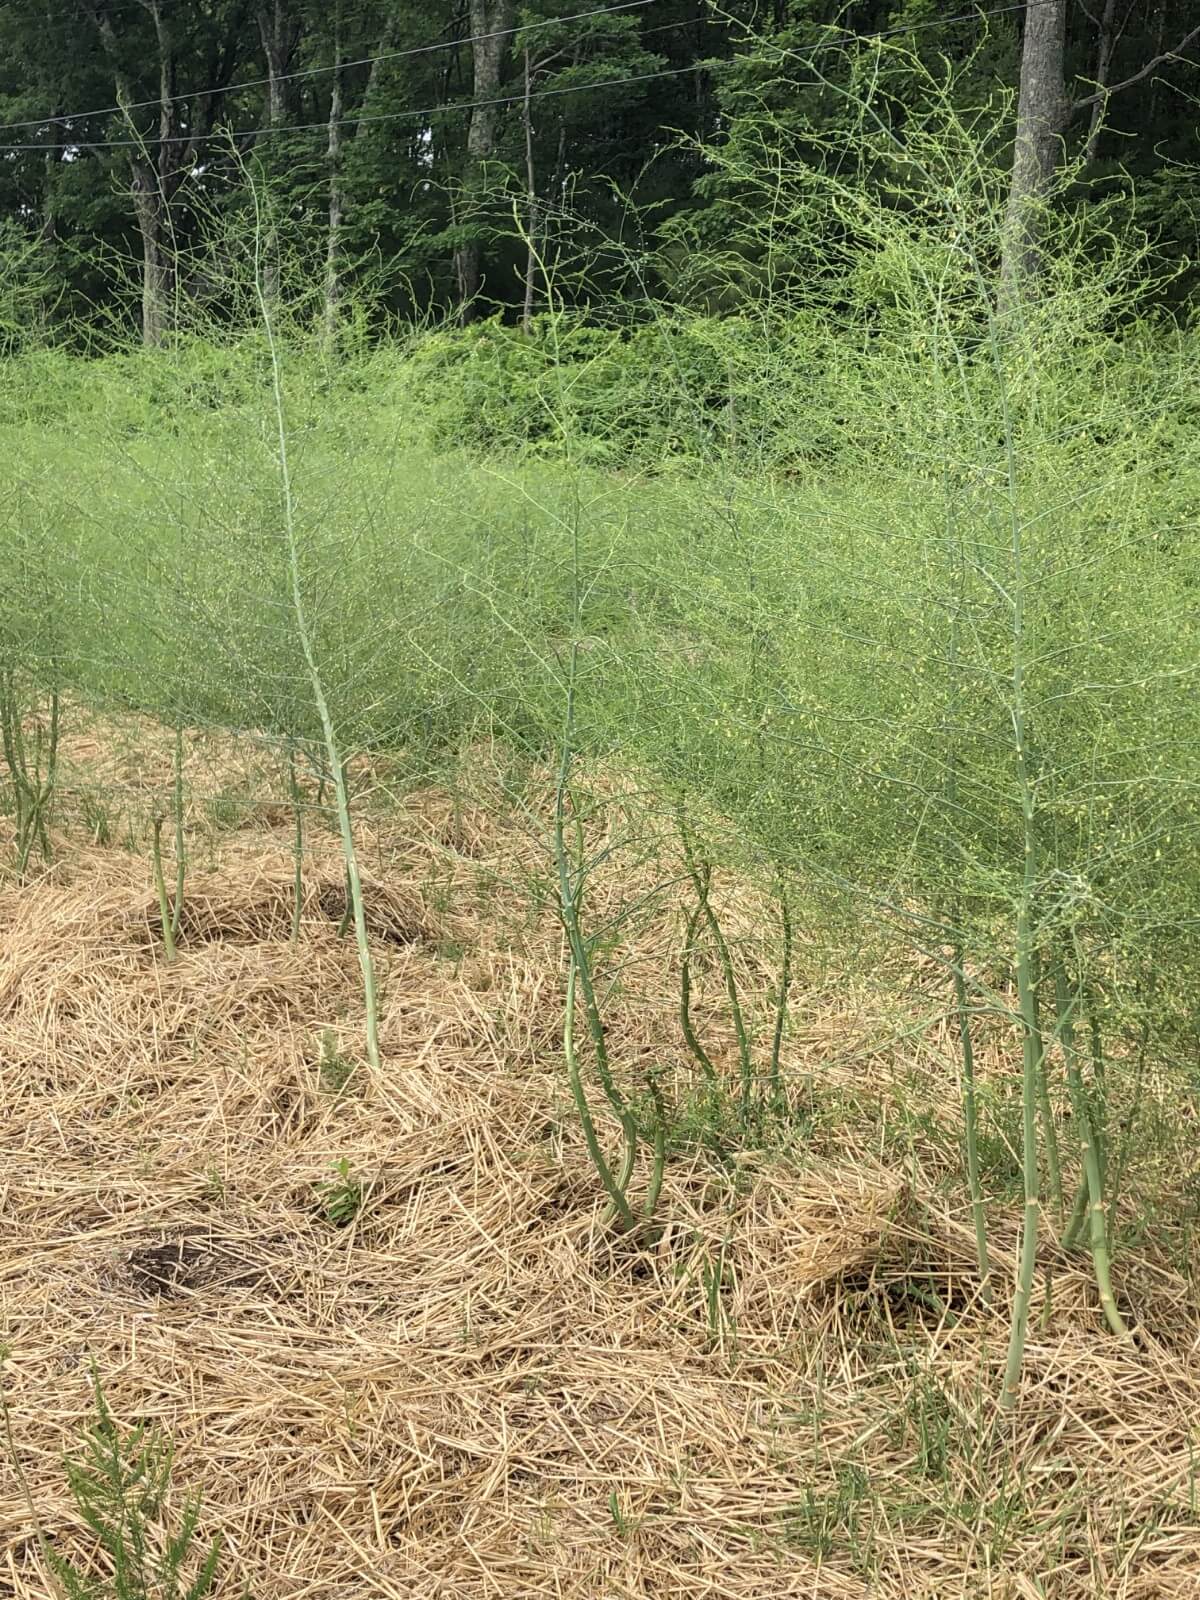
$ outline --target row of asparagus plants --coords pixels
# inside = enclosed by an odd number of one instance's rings
[[[1015,1402],[1045,1211],[1067,1247],[1085,1239],[1108,1325],[1127,1337],[1111,1267],[1126,1160],[1109,1148],[1116,1080],[1186,1020],[1187,974],[1195,970],[1197,700],[1182,482],[1162,472],[1163,436],[1182,391],[1182,367],[1123,368],[1114,330],[1135,318],[1145,258],[1136,243],[1081,237],[1064,210],[1041,284],[1019,306],[1000,302],[994,265],[1004,200],[988,159],[995,130],[964,127],[938,83],[899,144],[883,81],[828,162],[762,166],[753,143],[709,153],[748,196],[741,264],[771,250],[821,269],[771,278],[752,308],[767,328],[820,321],[835,445],[818,479],[747,474],[744,435],[693,481],[603,480],[572,457],[568,372],[551,407],[561,453],[553,466],[414,463],[409,478],[393,478],[403,417],[355,428],[322,413],[324,389],[290,347],[260,254],[273,229],[259,222],[249,254],[265,341],[269,402],[256,418],[208,419],[179,442],[179,481],[139,443],[116,444],[105,471],[136,534],[121,548],[81,526],[76,556],[106,575],[60,589],[79,659],[50,671],[13,624],[4,683],[105,692],[155,708],[176,730],[175,897],[168,895],[159,824],[155,847],[164,936],[178,937],[184,893],[180,732],[187,717],[260,729],[280,743],[296,819],[296,912],[302,904],[303,811],[296,763],[312,750],[332,789],[363,976],[369,1057],[379,1065],[379,1023],[346,767],[358,750],[503,740],[545,772],[554,820],[541,830],[564,932],[565,1072],[614,1225],[643,1238],[660,1203],[671,1121],[656,1078],[635,1092],[608,1048],[587,893],[595,871],[576,774],[594,760],[633,762],[674,822],[680,867],[666,889],[681,899],[679,1041],[703,1085],[725,1087],[693,1002],[698,960],[710,953],[734,1044],[733,1097],[740,1137],[757,1140],[787,1102],[787,1015],[800,905],[885,932],[939,963],[961,1053],[964,1160],[983,1296],[999,1298],[980,1134],[995,1084],[979,1082],[980,1031],[1006,1026],[1020,1042],[1023,1218],[1002,1403]],[[713,887],[722,866],[755,864],[778,909],[778,968],[767,1021],[752,1018]],[[18,706],[6,717],[8,770],[34,774],[20,794],[24,864],[45,839],[50,732],[18,749],[32,721]],[[568,295],[547,266],[542,296],[548,361]],[[740,269],[726,254],[711,256],[705,294]],[[741,388],[762,380],[730,359],[731,420]],[[671,386],[674,310],[662,322],[664,386]],[[1130,1028],[1128,996],[1167,967]],[[613,1120],[617,1155],[593,1107],[597,1096]]]

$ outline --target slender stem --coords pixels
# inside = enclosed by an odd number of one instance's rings
[[[954,987],[959,1031],[962,1068],[962,1090],[968,1181],[976,1243],[977,1261],[981,1284],[981,1296],[985,1305],[991,1306],[992,1300],[986,1212],[983,1190],[978,1142],[978,1111],[973,1044],[966,984],[963,969],[964,953],[960,945],[954,952]]]
[[[14,669],[5,672],[0,688],[0,733],[13,791],[18,874],[24,876],[36,834],[37,806],[37,791],[30,778],[22,728],[22,720],[17,675]]]
[[[698,902],[686,920],[683,947],[681,954],[680,997],[680,1023],[686,1044],[700,1067],[710,1087],[716,1089],[718,1082],[718,1076],[715,1066],[696,1033],[691,1013],[691,960],[701,908]]]
[[[1151,1027],[1149,1010],[1146,1012],[1140,1037],[1137,1060],[1134,1071],[1134,1089],[1131,1109],[1123,1127],[1108,1204],[1108,1236],[1111,1244],[1114,1237],[1128,1155],[1140,1115],[1144,1087],[1147,1050]],[[1100,1149],[1103,1179],[1103,1144]]]
[[[571,1091],[580,1115],[588,1151],[611,1201],[606,1223],[617,1218],[626,1229],[634,1227],[634,1217],[626,1195],[636,1155],[637,1133],[634,1116],[613,1082],[601,1018],[592,980],[589,957],[581,926],[584,877],[581,824],[575,807],[576,862],[574,883],[567,845],[567,810],[574,739],[575,698],[578,668],[578,640],[573,637],[569,658],[566,699],[555,795],[553,846],[559,893],[559,912],[568,939],[569,959],[564,1045]],[[621,1174],[614,1175],[601,1150],[583,1085],[574,1038],[577,984],[582,994],[598,1072],[606,1095],[619,1120],[625,1140]],[[577,634],[578,600],[576,596],[574,618]]]
[[[1105,1089],[1105,1074],[1102,1039],[1099,1020],[1093,994],[1085,989],[1081,994],[1086,1008],[1092,1060],[1093,1086],[1096,1101],[1089,1095],[1089,1110],[1091,1114],[1091,1135],[1096,1146],[1100,1169],[1101,1187],[1107,1190],[1104,1132],[1098,1119]],[[1086,1171],[1081,1169],[1075,1200],[1062,1237],[1062,1249],[1067,1250],[1075,1248],[1083,1224],[1087,1217],[1089,1191]]]
[[[257,184],[251,186],[256,218],[255,241],[255,289],[270,356],[284,527],[293,615],[334,784],[340,837],[349,887],[365,1001],[368,1061],[373,1070],[381,1070],[376,983],[366,924],[363,895],[353,831],[343,758],[316,656],[301,585],[299,552],[281,371],[271,312],[264,285],[260,259],[262,232]]]
[[[1032,918],[1039,870],[1035,798],[1030,766],[1024,675],[1024,587],[1020,522],[1013,506],[1014,609],[1013,622],[1012,715],[1024,858],[1016,921],[1016,965],[1018,1008],[1022,1021],[1022,1088],[1023,1128],[1022,1160],[1024,1201],[1018,1274],[1014,1298],[1001,1408],[1010,1410],[1018,1396],[1036,1261],[1040,1213],[1040,1183],[1037,1116],[1043,1052],[1039,1036],[1036,1000],[1036,944]]]
[[[1053,1306],[1052,1298],[1053,1294],[1054,1274],[1053,1263],[1047,1266],[1045,1277],[1045,1290],[1042,1309],[1038,1322],[1039,1331],[1043,1333],[1049,1328],[1052,1316]]]
[[[643,1211],[643,1218],[646,1223],[652,1221],[659,1202],[665,1170],[666,1152],[667,1119],[662,1097],[655,1079],[651,1076],[649,1086],[655,1117],[651,1179]]]
[[[1014,1297],[1001,1409],[1012,1409],[1018,1395],[1037,1252],[1040,1211],[1040,1183],[1037,1131],[1040,1052],[1037,1040],[1036,993],[1034,963],[1036,945],[1033,919],[1039,872],[1036,796],[1031,767],[1031,737],[1027,723],[1025,581],[1025,561],[1014,421],[996,313],[988,312],[988,336],[994,370],[999,382],[1011,558],[1011,630],[1012,652],[1009,708],[1012,725],[1015,768],[1020,811],[1023,860],[1016,921],[1016,957],[1018,1004],[1023,1026],[1022,1119],[1022,1161],[1024,1198],[1018,1276]]]
[[[636,1126],[631,1113],[621,1120],[623,1141],[621,1166],[615,1178],[616,1191],[625,1203],[620,1205],[612,1199],[601,1222],[606,1227],[619,1218],[623,1227],[628,1228],[632,1225],[626,1219],[626,1213],[633,1217],[633,1208],[628,1199],[628,1191],[635,1165],[637,1152]]]
[[[603,1022],[593,980],[588,942],[584,937],[582,915],[585,889],[584,840],[578,807],[569,789],[563,797],[564,807],[561,817],[556,818],[556,826],[565,820],[565,799],[571,798],[574,820],[576,866],[568,928],[577,960],[580,990],[583,997],[585,1014],[594,1052],[596,1069],[606,1096],[615,1112],[624,1123],[627,1118],[635,1138],[636,1130],[627,1103],[613,1077]]]
[[[41,816],[43,793],[42,759],[43,741],[40,719],[36,716],[36,705],[33,729],[33,756],[31,785],[32,807],[29,820],[30,852],[34,843],[40,839],[44,854],[48,854],[48,842]]]
[[[38,843],[44,860],[49,861],[51,850],[46,818],[55,793],[60,722],[60,698],[57,691],[52,691],[50,701],[50,724],[46,750],[47,759],[44,775],[42,767],[42,739],[39,725],[35,734],[35,762],[33,779],[29,780],[26,772],[28,806],[20,835],[18,873],[24,875],[34,843]]]
[[[1064,1200],[1057,1132],[1047,1078],[1047,1049],[1041,1021],[1040,999],[1041,981],[1041,962],[1036,948],[1032,955],[1033,1002],[1035,1021],[1035,1042],[1038,1059],[1038,1100],[1045,1154],[1046,1172],[1060,1227],[1064,1221]]]
[[[574,1038],[577,968],[573,951],[569,956],[564,1032],[564,1050],[571,1092],[580,1120],[590,1158],[609,1197],[611,1213],[628,1229],[634,1228],[634,1217],[623,1186],[614,1175],[601,1148],[583,1084]],[[627,1139],[625,1150],[624,1182],[627,1183],[632,1170],[631,1151]]]
[[[1001,1405],[1002,1409],[1011,1409],[1018,1395],[1036,1260],[1040,1209],[1037,1122],[1037,1095],[1039,1058],[1033,1000],[1030,915],[1024,900],[1018,914],[1017,943],[1017,970],[1018,1004],[1023,1023],[1023,1175],[1024,1205],[1019,1263]]]
[[[50,703],[50,723],[47,760],[46,777],[43,789],[43,808],[48,809],[54,794],[57,781],[58,759],[61,725],[61,700],[57,688],[51,692]],[[49,842],[46,835],[44,817],[40,817],[40,825],[42,829],[42,846],[47,859],[49,856]]]
[[[1092,1067],[1093,1095],[1092,1099],[1093,1133],[1097,1144],[1102,1180],[1106,1185],[1107,1127],[1107,1074],[1099,1005],[1093,991],[1087,991],[1084,995],[1088,1022]],[[1139,1071],[1144,1065],[1146,1045],[1149,1033],[1148,1018],[1143,1029],[1139,1051]]]
[[[1066,1252],[1074,1248],[1078,1240],[1078,1236],[1087,1213],[1089,1187],[1086,1171],[1081,1171],[1074,1201],[1061,1238],[1061,1248]]]
[[[701,912],[717,952],[725,983],[738,1049],[741,1090],[741,1112],[744,1125],[748,1124],[753,1104],[753,1062],[730,951],[709,896],[712,869],[708,863],[698,864],[681,807],[679,814],[679,826],[687,871],[696,891]]]
[[[163,822],[162,817],[155,817],[153,822],[152,847],[154,876],[159,908],[165,954],[168,963],[173,963],[176,958],[176,946],[171,909],[168,902],[163,866],[161,838]]]
[[[1131,1340],[1131,1334],[1120,1313],[1113,1293],[1102,1183],[1096,1144],[1092,1134],[1091,1118],[1076,1051],[1072,1015],[1073,1001],[1069,994],[1062,962],[1058,959],[1055,966],[1055,988],[1059,1030],[1066,1064],[1073,1113],[1080,1136],[1083,1167],[1088,1189],[1089,1241],[1102,1310],[1110,1328],[1120,1339]]]
[[[175,896],[171,920],[171,933],[173,942],[178,940],[182,914],[186,867],[184,835],[183,758],[183,740],[182,723],[176,722],[173,761],[173,806],[176,866]]]
[[[626,1114],[626,1100],[616,1084],[608,1055],[608,1043],[592,976],[592,960],[582,921],[587,874],[584,864],[584,832],[576,799],[568,789],[574,821],[575,858],[573,915],[571,919],[579,962],[579,988],[584,999],[584,1013],[595,1054],[595,1069],[611,1106],[618,1116]]]
[[[303,901],[303,853],[304,843],[302,803],[296,769],[294,741],[288,740],[288,769],[289,791],[293,809],[294,825],[293,848],[293,903],[290,942],[294,948],[299,942]]]
[[[780,969],[770,1061],[769,1077],[774,1105],[777,1112],[783,1109],[785,1102],[781,1062],[783,1039],[787,1021],[794,939],[790,905],[786,882],[781,871],[777,875],[777,896],[779,905],[782,942],[781,947]]]

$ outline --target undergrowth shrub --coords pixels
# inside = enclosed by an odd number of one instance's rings
[[[820,459],[832,442],[823,379],[829,354],[818,328],[801,313],[778,318],[745,315],[726,319],[660,308],[646,320],[621,319],[613,326],[591,313],[545,313],[526,331],[495,319],[430,333],[399,366],[380,397],[410,414],[431,448],[561,458],[565,430],[576,463],[659,470],[709,458],[714,451],[751,463],[794,467]]]

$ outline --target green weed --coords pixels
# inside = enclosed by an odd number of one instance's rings
[[[80,807],[83,824],[90,842],[103,849],[113,843],[116,837],[120,813],[114,815],[103,798],[89,791],[85,791],[80,798]]]
[[[320,1036],[318,1062],[318,1078],[322,1090],[335,1096],[342,1094],[352,1078],[356,1068],[356,1061],[341,1052],[334,1029],[325,1029]]]
[[[837,1468],[834,1486],[827,1490],[806,1487],[802,1498],[783,1513],[781,1534],[785,1543],[819,1562],[827,1561],[836,1553],[846,1549],[852,1554],[857,1570],[870,1573],[873,1563],[873,1533],[877,1500],[865,1469],[855,1463],[841,1463]]]
[[[317,1195],[321,1213],[333,1226],[341,1228],[349,1225],[358,1217],[365,1200],[365,1185],[352,1171],[349,1159],[344,1157],[333,1163],[333,1176],[317,1185]]]
[[[170,1495],[175,1450],[167,1436],[145,1422],[124,1429],[112,1414],[97,1375],[93,1374],[95,1419],[85,1434],[81,1451],[65,1461],[67,1487],[81,1519],[102,1553],[107,1571],[101,1576],[58,1550],[37,1522],[43,1555],[66,1600],[202,1600],[216,1585],[222,1549],[219,1534],[206,1543],[198,1538],[201,1507],[199,1496],[189,1496],[175,1512]],[[0,1403],[10,1456],[24,1486],[6,1398],[0,1388]]]

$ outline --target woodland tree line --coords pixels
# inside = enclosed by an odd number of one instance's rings
[[[1177,266],[1171,295],[1185,299],[1197,225],[1188,164],[1195,163],[1200,41],[1192,0],[984,0],[973,6],[946,0],[726,0],[720,5],[694,0],[458,0],[445,6],[405,0],[8,0],[0,9],[0,212],[10,270],[37,277],[41,329],[139,328],[146,343],[160,342],[184,307],[202,302],[221,315],[221,273],[188,252],[203,229],[247,220],[252,174],[323,270],[326,315],[357,289],[392,313],[529,318],[538,308],[541,267],[587,247],[588,270],[572,277],[575,294],[616,297],[626,288],[616,261],[649,239],[660,294],[697,248],[736,237],[737,181],[705,152],[768,131],[783,163],[825,160],[823,135],[857,113],[839,88],[854,79],[872,39],[897,40],[935,74],[945,65],[964,110],[1009,90],[1018,104],[1010,147],[993,155],[1012,175],[1004,271],[1010,283],[1037,267],[1037,201],[1065,169],[1073,174],[1065,203],[1114,209],[1150,232]],[[903,68],[887,95],[889,117],[904,118]]]

